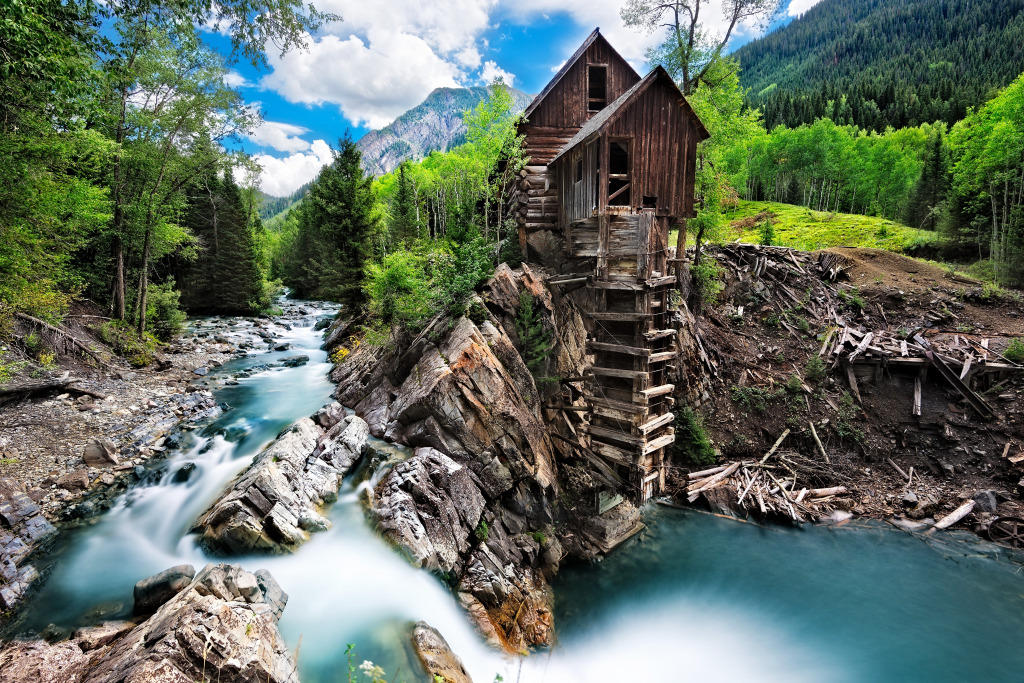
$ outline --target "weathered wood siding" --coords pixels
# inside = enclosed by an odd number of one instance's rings
[[[623,110],[607,129],[608,138],[624,138],[630,140],[631,188],[631,205],[635,208],[640,206],[644,196],[657,197],[657,215],[681,218],[693,216],[693,172],[696,156],[697,132],[691,115],[671,90],[653,83]]]
[[[638,82],[640,78],[633,69],[610,45],[602,36],[598,36],[585,52],[568,70],[529,117],[528,124],[533,127],[571,129],[573,134],[580,129],[588,119],[587,65],[607,64],[607,100],[609,104]]]

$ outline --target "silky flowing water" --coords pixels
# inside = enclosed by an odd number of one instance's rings
[[[929,541],[879,523],[798,529],[765,527],[655,506],[645,513],[646,531],[598,564],[565,567],[555,581],[558,644],[550,651],[512,660],[485,647],[445,586],[430,573],[416,569],[376,534],[365,513],[366,490],[381,473],[364,468],[346,480],[328,515],[333,526],[289,556],[229,558],[252,570],[267,567],[290,597],[279,627],[298,655],[300,677],[306,683],[347,681],[345,644],[355,643],[359,662],[369,658],[405,682],[423,679],[408,646],[409,623],[424,619],[442,632],[478,683],[491,683],[498,673],[507,681],[566,683],[605,681],[916,681],[1024,681],[1024,579],[1021,568],[993,546],[947,536]],[[252,376],[216,390],[216,399],[232,407],[210,424],[185,436],[157,480],[133,488],[94,524],[63,536],[48,581],[30,607],[28,626],[38,630],[52,623],[66,628],[129,614],[134,582],[176,564],[220,561],[201,552],[187,528],[232,478],[286,426],[330,401],[329,364],[312,323],[327,310],[309,306],[310,314],[278,340],[292,344],[289,351],[258,353],[226,363],[212,377],[250,371]],[[299,353],[311,358],[301,367],[259,369],[269,363]],[[375,440],[379,460],[400,460],[408,451]],[[184,482],[177,473],[189,462],[196,468]],[[242,332],[250,323],[240,319],[233,324]]]

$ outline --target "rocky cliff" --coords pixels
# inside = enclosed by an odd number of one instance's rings
[[[519,354],[514,322],[522,291],[535,300],[552,340],[548,373],[554,377],[581,373],[585,335],[582,320],[571,306],[556,306],[539,276],[526,268],[514,272],[502,265],[485,288],[481,306],[471,306],[473,317],[439,318],[414,338],[380,348],[349,343],[353,351],[333,370],[337,399],[365,419],[373,435],[416,448],[414,456],[391,470],[376,487],[372,508],[384,535],[406,550],[415,563],[446,575],[461,601],[489,640],[515,650],[552,642],[551,598],[546,583],[565,554],[555,529],[559,488],[554,446],[542,413],[542,395],[557,390],[557,383],[537,382]],[[328,345],[346,344],[351,332],[341,321],[328,334]]]

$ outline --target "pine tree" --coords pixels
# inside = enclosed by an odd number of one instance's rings
[[[371,178],[365,176],[360,164],[361,155],[350,135],[346,134],[340,141],[331,164],[323,168],[298,210],[298,230],[294,245],[284,264],[284,283],[293,289],[293,294],[300,297],[322,298],[340,302],[352,308],[359,308],[365,302],[362,286],[365,263],[370,251],[370,238],[377,224]]]
[[[418,236],[418,228],[416,220],[416,211],[414,194],[408,168],[410,163],[406,161],[401,164],[398,169],[397,186],[392,204],[391,234],[394,242],[403,244],[408,248]]]
[[[949,155],[942,127],[937,127],[929,139],[921,175],[915,185],[908,204],[907,221],[910,226],[934,230],[937,224],[937,219],[940,214],[940,205],[945,199],[949,184]]]

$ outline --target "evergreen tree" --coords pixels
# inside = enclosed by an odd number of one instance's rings
[[[291,288],[296,296],[334,300],[353,308],[361,306],[364,300],[362,285],[365,263],[370,251],[370,238],[377,226],[372,178],[365,176],[360,164],[361,155],[350,135],[346,133],[335,152],[333,162],[323,168],[298,209],[298,223],[292,249],[283,259],[284,283]]]
[[[200,251],[196,260],[185,268],[181,282],[182,294],[181,302],[189,311],[207,313],[251,313],[265,308],[269,303],[260,262],[262,257],[257,234],[262,229],[257,217],[251,217],[245,207],[239,188],[229,172],[222,178],[211,172],[194,185],[189,192],[189,203],[184,222],[200,243]]]
[[[410,247],[418,236],[418,227],[416,219],[416,210],[414,194],[411,180],[409,176],[409,162],[400,163],[398,170],[397,185],[391,207],[391,219],[390,228],[392,241]]]
[[[943,128],[937,125],[929,139],[921,175],[913,189],[908,208],[907,222],[910,226],[934,230],[948,189],[949,181],[949,156]]]

